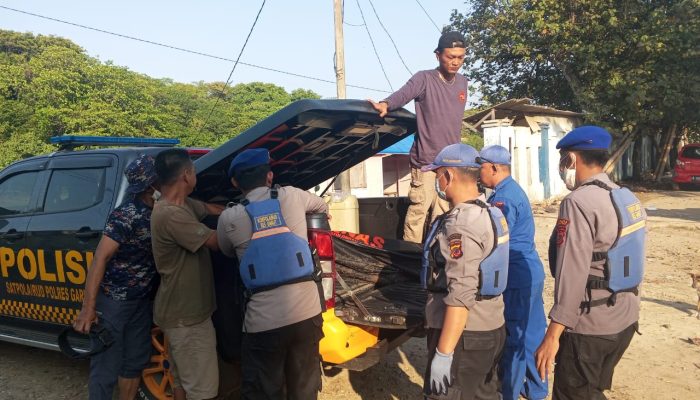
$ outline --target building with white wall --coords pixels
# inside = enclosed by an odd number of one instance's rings
[[[470,128],[483,134],[484,145],[500,145],[508,149],[512,155],[511,168],[512,176],[526,192],[531,201],[541,201],[561,196],[567,193],[565,186],[559,177],[558,168],[559,154],[555,147],[557,142],[567,133],[581,123],[582,114],[531,104],[531,99],[514,99],[505,102],[465,118],[465,122]]]
[[[389,147],[350,169],[350,179],[351,193],[359,198],[378,197],[391,196],[389,197],[407,196],[410,188],[410,171],[409,152],[413,142],[413,134]],[[310,190],[314,193],[320,194],[330,182],[329,180],[318,186],[318,190]],[[327,193],[331,193],[334,188],[330,188]]]

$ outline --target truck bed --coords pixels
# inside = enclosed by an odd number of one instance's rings
[[[336,272],[340,276],[336,290],[336,315],[346,322],[389,329],[406,329],[423,325],[425,303],[427,295],[425,290],[421,288],[419,275],[421,264],[421,247],[414,243],[365,234],[354,234],[342,232],[333,232],[336,261]]]

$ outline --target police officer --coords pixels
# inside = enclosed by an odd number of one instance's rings
[[[550,243],[550,264],[555,277],[554,304],[549,315],[551,321],[544,339],[536,353],[537,366],[542,380],[554,367],[553,399],[606,399],[603,391],[610,388],[614,369],[629,345],[638,324],[640,299],[637,288],[642,279],[644,265],[645,227],[646,216],[638,199],[629,191],[613,183],[602,170],[607,161],[611,136],[605,129],[595,126],[581,126],[569,132],[556,146],[560,151],[560,174],[570,192],[561,203],[559,215]]]
[[[535,230],[531,207],[528,197],[518,183],[512,178],[510,169],[511,157],[507,149],[497,144],[482,149],[479,156],[481,167],[481,181],[484,186],[494,190],[487,201],[502,211],[508,223],[510,233],[508,281],[507,288],[503,294],[507,335],[499,370],[502,385],[501,390],[504,399],[517,400],[521,395],[528,399],[545,399],[549,393],[547,383],[541,380],[535,364],[534,354],[542,340],[547,326],[542,295],[544,283],[544,272],[543,265],[536,250],[534,238]]]
[[[240,204],[226,209],[219,219],[217,233],[222,252],[230,257],[237,256],[240,261],[240,275],[249,295],[245,316],[243,345],[241,362],[243,379],[241,393],[243,399],[316,399],[320,387],[319,342],[323,336],[320,298],[317,284],[313,280],[313,262],[307,239],[306,213],[327,213],[327,205],[321,198],[298,188],[272,186],[273,176],[269,163],[270,159],[267,149],[248,149],[237,155],[232,161],[228,172],[233,185],[243,193],[244,197]]]
[[[498,208],[487,206],[485,197],[477,187],[480,165],[475,161],[479,154],[473,147],[462,144],[452,144],[440,151],[432,164],[425,166],[424,170],[436,172],[435,188],[438,196],[449,202],[451,209],[433,223],[424,244],[422,281],[429,293],[426,308],[427,342],[430,361],[425,372],[424,394],[430,399],[498,399],[496,369],[505,341],[502,292],[507,282],[508,250],[508,226]]]

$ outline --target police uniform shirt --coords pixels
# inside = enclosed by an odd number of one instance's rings
[[[447,213],[444,225],[430,245],[439,242],[440,252],[446,261],[445,272],[447,279],[448,293],[429,292],[426,308],[426,323],[428,328],[442,329],[446,306],[465,307],[469,310],[465,331],[487,331],[496,329],[505,324],[503,296],[477,301],[480,262],[489,255],[493,248],[494,240],[493,228],[488,210],[474,204],[460,203]],[[481,195],[478,199],[485,202],[485,196]]]
[[[588,300],[586,287],[588,274],[602,277],[604,273],[604,261],[592,261],[593,252],[608,251],[617,238],[618,219],[608,191],[596,185],[583,185],[594,180],[598,180],[613,188],[618,188],[604,172],[590,178],[563,199],[560,208],[559,217],[553,233],[553,243],[556,247],[555,285],[554,304],[549,315],[552,320],[564,325],[574,333],[602,335],[616,334],[628,327],[639,319],[640,297],[628,292],[617,293],[615,306],[602,305],[591,307],[589,313],[581,307],[581,303]],[[611,293],[604,289],[594,289],[591,296],[594,300],[609,297]]]
[[[283,285],[273,289],[256,293],[250,299],[247,305],[245,319],[245,330],[252,333],[271,330],[299,322],[318,315],[321,311],[318,287],[313,280],[293,284]],[[288,186],[278,188],[278,197],[283,217],[290,230],[298,236],[307,239],[306,213],[326,213],[328,209],[326,203],[319,197],[294,187]],[[241,204],[223,211],[219,219],[217,233],[221,252],[230,257],[237,256],[241,261],[252,235],[252,227],[249,215]],[[248,193],[246,197],[250,202],[260,201],[270,199],[270,188],[260,187]]]

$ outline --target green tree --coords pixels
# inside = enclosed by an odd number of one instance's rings
[[[469,44],[468,55],[465,61],[469,77],[480,84],[480,89],[485,100],[493,104],[511,98],[531,97],[539,104],[585,112],[589,122],[606,126],[614,132],[656,136],[661,132],[670,132],[673,127],[697,130],[700,114],[698,99],[700,84],[700,0],[599,0],[577,1],[541,0],[474,0],[468,13],[453,12],[452,27],[464,33]]]
[[[319,98],[314,92],[299,88],[289,93],[284,88],[268,83],[255,82],[228,87],[221,82],[184,84],[165,79],[154,79],[108,62],[104,63],[87,55],[83,49],[66,39],[0,30],[0,144],[3,148],[0,166],[4,166],[17,159],[50,151],[53,147],[48,144],[48,137],[65,134],[179,138],[183,146],[213,147],[232,138],[259,121],[293,101],[304,98]]]

